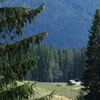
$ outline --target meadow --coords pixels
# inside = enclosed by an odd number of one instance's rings
[[[77,97],[79,93],[79,89],[83,86],[69,86],[65,84],[67,83],[49,83],[43,82],[45,83],[41,82],[37,82],[36,85],[37,88],[36,91],[37,92],[35,96],[37,99],[37,97],[41,97],[51,93],[51,92],[55,90],[56,94],[54,94],[54,98],[51,100],[76,100],[76,95]]]

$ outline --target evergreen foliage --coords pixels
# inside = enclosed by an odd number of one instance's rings
[[[79,93],[79,96],[77,96],[77,100],[86,100],[84,98],[85,94],[84,91],[81,90]]]
[[[17,36],[19,36],[19,37],[23,35],[23,31],[22,29],[27,26],[27,23],[31,24],[34,23],[35,19],[35,18],[44,8],[43,9],[44,1],[39,7],[31,9],[29,8],[21,7],[15,6],[17,7],[1,7],[0,10],[0,100],[27,100],[33,95],[34,97],[35,93],[34,88],[32,88],[36,85],[28,83],[24,83],[21,85],[17,85],[17,81],[23,81],[23,80],[27,75],[29,70],[31,70],[35,67],[37,66],[37,61],[38,57],[34,57],[30,59],[28,56],[28,52],[30,45],[39,45],[41,41],[42,43],[43,38],[47,36],[48,34],[45,32],[40,33],[32,36],[28,37],[16,42],[14,41]],[[52,97],[53,92],[47,97]],[[3,40],[4,42],[1,41]],[[44,98],[46,98],[45,96]],[[26,58],[28,59],[25,59]]]
[[[30,74],[31,78],[28,79],[35,80],[43,82],[66,82],[70,79],[80,78],[79,79],[82,77],[82,73],[84,69],[84,60],[86,59],[85,54],[86,49],[85,45],[81,50],[82,51],[77,51],[73,46],[73,49],[71,51],[67,49],[63,48],[64,49],[58,48],[60,49],[56,50],[55,49],[51,43],[49,47],[46,45],[40,45],[39,47],[33,46],[31,46],[29,53],[29,55],[32,59],[34,56],[39,56],[37,67],[32,70]],[[34,55],[33,54],[34,52]]]
[[[83,78],[81,79],[85,82],[83,84],[85,88],[84,89],[85,92],[87,92],[87,95],[85,96],[85,100],[100,100],[100,10],[98,9],[97,9],[94,16],[92,23],[93,24],[90,29],[89,33],[90,33],[87,47],[86,56],[87,57],[85,65],[85,70],[83,74]]]

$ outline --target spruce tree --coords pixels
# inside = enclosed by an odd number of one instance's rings
[[[23,85],[17,85],[17,81],[23,81],[23,80],[27,75],[28,74],[27,72],[32,69],[37,65],[37,60],[38,58],[36,57],[29,59],[28,54],[29,53],[27,53],[31,44],[33,45],[40,44],[41,41],[42,43],[43,38],[47,36],[47,33],[45,32],[34,35],[23,39],[15,42],[15,38],[19,36],[19,37],[23,35],[23,31],[22,29],[27,26],[27,23],[31,24],[34,23],[35,19],[36,16],[44,9],[43,4],[44,6],[44,1],[39,7],[31,9],[30,8],[20,7],[4,7],[0,8],[0,100],[28,100],[30,96],[35,94],[34,87],[33,89],[34,84],[26,83],[21,84]],[[42,98],[41,99],[42,100],[46,100],[48,98],[52,97],[53,92],[51,94]],[[27,55],[26,56],[27,59],[24,59],[23,55]],[[32,99],[35,100],[40,100],[40,99]]]
[[[86,47],[84,47],[86,46],[82,47],[79,57],[79,61],[78,70],[78,74],[79,78],[82,78],[82,74],[85,68],[85,63],[86,57],[85,53],[86,51]]]
[[[76,79],[74,78],[79,78],[77,71],[78,73],[77,69],[78,71],[78,66],[79,62],[78,64],[79,60],[78,57],[78,53],[76,49],[73,47],[72,51],[73,49],[73,78]]]
[[[61,47],[60,49],[59,47],[57,51],[58,57],[59,62],[58,62],[60,70],[63,71],[63,55]],[[63,77],[62,75],[59,79],[59,80],[63,82]]]
[[[100,100],[100,10],[98,9],[97,9],[95,14],[93,20],[91,28],[89,32],[90,34],[89,33],[89,38],[87,48],[86,55],[87,59],[86,57],[85,68],[85,70],[83,74],[83,79],[82,77],[84,87],[84,91],[88,93],[87,94],[85,97],[85,100]]]
[[[64,82],[67,82],[69,78],[68,76],[70,69],[70,65],[69,61],[70,63],[69,57],[69,53],[67,49],[65,49],[64,57],[63,64],[64,64],[63,67],[63,74]]]

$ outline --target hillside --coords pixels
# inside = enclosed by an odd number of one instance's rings
[[[43,12],[42,11],[36,19],[36,22],[32,25],[28,27],[23,31],[25,32],[24,37],[27,37],[33,34],[36,34],[40,32],[47,31],[47,32],[49,35],[48,39],[43,41],[45,42],[48,46],[51,42],[57,50],[60,46],[60,48],[70,48],[70,49],[74,46],[75,48],[79,50],[83,46],[87,44],[88,36],[88,31],[92,22],[92,18],[94,13],[97,8],[100,8],[100,1],[98,0],[69,0],[46,0],[44,8],[45,8]],[[40,5],[43,1],[44,0],[32,0],[34,1],[28,0],[16,0],[18,1],[13,0],[9,0],[0,5],[1,6],[21,6],[26,7],[33,8]],[[13,2],[12,3],[12,4],[9,3]],[[18,38],[17,39],[18,41]]]
[[[80,87],[81,88],[83,87],[81,86],[70,86],[65,84],[67,83],[56,83],[52,82],[54,83],[50,82],[51,83],[45,82],[36,82],[36,88],[33,87],[34,90],[36,91],[35,96],[31,97],[30,100],[33,100],[33,98],[38,98],[36,97],[40,98],[49,94],[53,91],[56,91],[54,92],[55,94],[53,96],[52,100],[76,100],[76,98],[79,94]],[[30,84],[34,82],[32,81],[30,81]],[[19,85],[21,84],[23,83],[19,83]],[[23,81],[26,82],[28,81]],[[59,85],[61,86],[56,86]]]

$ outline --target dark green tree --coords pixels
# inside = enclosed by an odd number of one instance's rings
[[[78,78],[78,70],[77,72],[78,68],[79,61],[78,57],[78,53],[77,50],[73,47],[72,52],[73,50],[73,76],[74,80],[76,78]]]
[[[60,47],[57,52],[59,61],[60,70],[64,69],[62,68],[63,64],[63,60],[62,49]]]
[[[58,57],[58,62],[60,70],[63,71],[63,56],[62,49],[60,47],[57,51]],[[61,78],[58,80],[63,81],[63,77],[59,77]]]
[[[55,49],[53,45],[51,43],[49,47],[50,59],[51,61],[54,60],[54,55]]]
[[[69,72],[70,70],[70,66],[69,53],[67,49],[63,49],[63,57],[64,55],[63,64],[63,78],[64,82],[67,82],[69,78],[68,77]]]
[[[50,70],[51,65],[50,67],[50,54],[49,49],[47,45],[40,45],[37,49],[37,54],[35,54],[39,57],[37,66],[39,66],[33,70],[32,73],[32,78],[36,80],[38,79],[38,81],[45,81],[43,82],[50,81],[51,80],[50,75],[51,71]]]
[[[16,42],[14,41],[17,36],[19,36],[19,37],[23,35],[23,30],[22,30],[26,25],[27,27],[27,23],[31,24],[34,23],[35,19],[35,18],[44,8],[43,9],[44,1],[39,7],[31,9],[30,8],[18,7],[4,7],[0,8],[0,100],[28,100],[29,97],[35,93],[34,88],[33,89],[34,84],[26,83],[21,84],[23,85],[17,85],[17,81],[23,81],[23,80],[27,75],[28,74],[27,72],[32,69],[37,65],[37,60],[38,58],[36,57],[29,59],[28,54],[29,53],[27,53],[31,44],[33,45],[40,44],[41,41],[42,43],[43,38],[47,36],[47,33],[45,32],[34,35]],[[49,97],[52,96],[52,92],[51,94],[47,96],[42,98],[41,100],[44,100]],[[26,56],[24,60],[23,55]],[[38,100],[40,100],[39,98]]]
[[[84,98],[85,94],[84,91],[81,90],[79,93],[80,94],[76,97],[77,99],[78,100],[86,100]]]
[[[84,70],[82,81],[83,79],[84,91],[88,92],[87,93],[86,97],[85,95],[85,100],[100,100],[100,10],[98,9],[97,9],[94,16],[92,23],[94,25],[92,25],[90,30],[89,33],[90,33],[87,47],[86,55],[87,59],[86,57],[85,68],[85,72]]]
[[[85,46],[83,47],[82,48],[79,54],[79,58],[78,71],[78,76],[80,77],[77,77],[81,79],[82,78],[82,74],[85,68],[85,63],[86,57],[85,53],[86,51],[86,47]]]
[[[47,82],[45,81],[50,81],[50,58],[49,49],[47,45],[44,45],[42,48],[41,54],[40,58],[38,62],[42,62],[40,63],[38,63],[39,70],[38,70],[40,74],[39,75],[39,80],[42,81]],[[42,76],[42,77],[41,78],[41,76]]]

